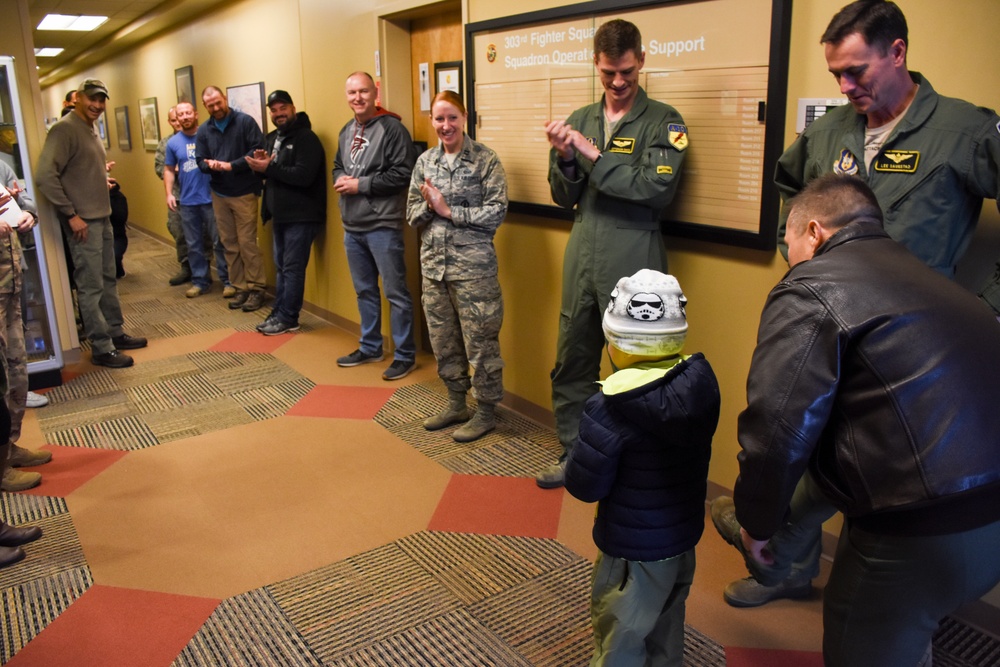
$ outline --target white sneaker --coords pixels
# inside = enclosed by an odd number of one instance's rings
[[[26,401],[26,407],[31,408],[37,408],[45,406],[49,404],[49,399],[45,396],[28,390]]]

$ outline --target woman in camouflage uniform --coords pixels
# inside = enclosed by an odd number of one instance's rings
[[[493,238],[506,213],[508,203],[505,173],[495,152],[472,139],[463,131],[468,115],[460,97],[451,91],[442,91],[433,99],[431,121],[441,143],[419,157],[414,168],[407,201],[407,218],[410,225],[422,227],[420,252],[423,294],[422,301],[440,376],[450,391],[447,409],[423,422],[426,429],[437,430],[458,422],[467,422],[452,435],[457,442],[473,441],[495,428],[495,405],[503,398],[502,371],[504,365],[499,352],[499,332],[504,314]],[[471,387],[479,407],[470,420],[465,397]]]

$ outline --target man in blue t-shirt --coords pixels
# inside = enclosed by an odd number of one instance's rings
[[[212,203],[209,174],[200,171],[195,158],[196,139],[198,120],[196,108],[190,102],[180,102],[176,108],[176,115],[182,129],[167,141],[165,161],[164,182],[167,204],[170,209],[179,211],[184,234],[188,247],[188,259],[191,270],[193,286],[184,293],[189,298],[195,298],[208,291],[212,282],[208,258],[205,253],[205,237],[211,238],[220,280],[224,285],[223,298],[235,297],[236,289],[230,284],[224,249],[219,239]],[[173,186],[176,178],[180,185],[180,201],[173,194]]]

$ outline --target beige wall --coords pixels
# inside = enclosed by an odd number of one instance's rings
[[[167,101],[174,98],[173,69],[192,64],[199,89],[210,83],[223,86],[264,80],[268,91],[278,86],[289,90],[300,108],[308,111],[333,160],[338,129],[349,119],[342,88],[345,77],[357,68],[373,70],[375,49],[382,48],[383,100],[398,111],[410,107],[409,63],[405,56],[389,58],[385,54],[400,52],[406,21],[381,26],[378,17],[403,14],[419,6],[416,1],[360,3],[340,0],[299,0],[274,11],[275,2],[245,0],[75,77],[94,76],[107,80],[112,96],[110,107],[127,102],[134,117],[138,98],[158,96],[164,129]],[[745,381],[761,306],[767,293],[786,268],[776,254],[670,238],[670,270],[678,276],[689,298],[690,332],[688,350],[705,352],[718,373],[723,393],[723,411],[710,473],[712,481],[730,489],[736,477],[736,418],[745,401]],[[548,411],[550,405],[548,373],[553,365],[563,252],[569,225],[551,220],[510,216],[496,239],[507,312],[501,343],[506,363],[505,384],[509,392]],[[992,0],[971,0],[950,5],[944,18],[937,0],[902,0],[911,28],[910,68],[923,72],[940,92],[1000,108],[1000,45],[992,33],[1000,21],[1000,4]],[[796,97],[838,97],[838,88],[826,70],[818,37],[843,0],[797,0],[794,6],[786,144],[793,139]],[[331,196],[330,220],[325,238],[319,242],[307,279],[307,300],[345,320],[357,322],[356,304],[344,258],[336,198]],[[135,147],[129,154],[116,150],[113,129],[111,157],[119,163],[116,173],[129,197],[133,222],[166,238],[161,190],[152,170],[152,154]],[[564,4],[559,0],[466,1],[463,12],[468,21],[479,21]],[[1000,218],[993,204],[987,204],[981,245],[987,255],[1000,253]],[[53,113],[70,81],[46,91],[47,115]],[[984,262],[970,272],[982,274]]]

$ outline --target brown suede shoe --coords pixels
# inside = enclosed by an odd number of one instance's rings
[[[26,490],[39,485],[41,481],[41,474],[34,472],[25,472],[11,468],[7,468],[0,483],[0,490],[7,492],[17,492]]]
[[[14,468],[27,467],[32,467],[48,463],[52,458],[52,453],[45,450],[31,450],[12,443],[7,465]]]

